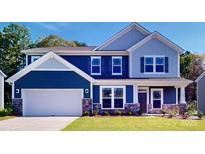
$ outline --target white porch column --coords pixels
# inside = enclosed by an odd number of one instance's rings
[[[175,87],[176,91],[176,104],[179,104],[178,99],[178,88],[180,87]]]
[[[135,93],[136,97],[135,98],[135,102],[133,103],[139,103],[138,96],[138,85],[135,85]]]
[[[185,87],[181,87],[180,90],[180,104],[186,104],[185,97]]]

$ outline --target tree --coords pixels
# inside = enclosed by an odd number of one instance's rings
[[[199,55],[195,54],[190,53],[192,52],[186,51],[185,53],[181,55],[180,59],[180,63],[181,77],[195,81],[198,76],[203,72],[202,61],[203,63],[203,57]],[[188,86],[187,85],[186,92],[186,97],[188,101],[195,100],[196,100],[196,83],[193,83]]]
[[[35,43],[32,45],[32,49],[34,47],[49,47],[64,46],[76,47],[79,46],[86,46],[86,44],[81,42],[75,41],[67,41],[63,39],[56,35],[50,35],[42,39],[40,39]]]
[[[9,26],[4,28],[0,34],[0,69],[5,72],[8,76],[10,76],[16,73],[16,72],[20,67],[24,65],[24,54],[21,53],[21,50],[27,49],[31,43],[29,30],[24,26],[16,24],[10,24]]]
[[[21,53],[21,50],[27,49],[31,43],[29,30],[25,27],[21,25],[15,24],[11,24],[6,27],[0,32],[0,70],[1,70],[9,77],[16,73],[18,69],[19,69],[24,66],[25,60],[25,55]],[[5,85],[5,107],[8,107],[9,103],[10,101],[11,103],[11,87],[7,82]]]

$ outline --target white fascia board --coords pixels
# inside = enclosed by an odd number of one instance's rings
[[[93,78],[70,63],[68,62],[64,59],[52,52],[50,52],[46,54],[40,58],[23,69],[15,74],[16,75],[11,76],[10,78],[5,81],[11,83],[13,83],[14,82],[26,74],[33,70],[40,65],[46,61],[50,59],[54,59],[53,58],[57,60],[61,63],[63,64],[86,79],[91,82],[94,82],[95,80]]]
[[[7,77],[0,69],[0,73],[5,79]]]
[[[167,45],[171,48],[175,50],[177,52],[181,54],[184,52],[184,49],[183,49],[171,41],[167,38],[162,35],[158,32],[154,32],[139,42],[134,45],[134,46],[131,47],[126,51],[130,52],[134,51],[138,48],[145,44],[150,40],[154,38],[155,38]]]
[[[202,77],[203,78],[205,74],[205,73],[204,71],[195,81],[196,82],[200,81]]]
[[[150,32],[146,29],[137,23],[135,22],[133,23],[132,23],[122,30],[116,34],[114,35],[109,39],[100,45],[93,49],[93,51],[104,48],[105,47],[120,37],[126,33],[133,28],[137,29],[138,30],[145,35],[149,35],[152,33]]]

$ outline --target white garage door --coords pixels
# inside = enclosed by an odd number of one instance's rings
[[[23,109],[23,115],[26,116],[71,116],[82,115],[82,100],[83,90],[81,89],[22,89]]]

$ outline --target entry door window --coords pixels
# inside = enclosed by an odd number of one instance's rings
[[[105,109],[123,109],[124,107],[124,94],[125,96],[124,92],[124,90],[125,92],[124,87],[102,87],[101,92],[101,98],[102,108]]]
[[[152,95],[151,94],[152,104],[153,108],[159,109],[158,108],[160,109],[162,107],[163,101],[163,89],[151,89]]]

